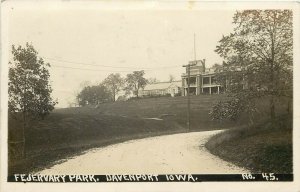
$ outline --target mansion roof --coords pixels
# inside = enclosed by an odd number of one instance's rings
[[[179,87],[183,86],[182,85],[182,81],[174,81],[172,82],[162,82],[150,84],[147,84],[143,90],[145,91],[150,90],[158,90],[167,89],[171,86],[173,85]]]

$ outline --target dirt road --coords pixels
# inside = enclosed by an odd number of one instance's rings
[[[171,174],[188,173],[207,174],[230,173],[244,173],[249,171],[226,162],[208,152],[204,146],[205,143],[209,137],[219,132],[220,131],[207,131],[203,132],[199,132],[176,134],[172,135],[155,137],[130,141],[101,148],[90,150],[84,154],[39,172],[41,174]]]

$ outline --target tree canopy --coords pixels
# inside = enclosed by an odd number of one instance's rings
[[[176,80],[175,76],[171,74],[169,76],[169,82],[172,82]]]
[[[10,113],[16,113],[20,112],[23,113],[24,117],[27,116],[33,118],[43,117],[50,113],[54,108],[54,107],[57,102],[52,100],[51,95],[52,89],[49,81],[50,75],[48,69],[51,65],[49,63],[45,63],[43,59],[38,57],[38,53],[31,44],[27,43],[25,47],[19,46],[18,47],[12,46],[12,52],[13,58],[12,62],[9,62],[9,80],[8,84],[9,102],[8,104]]]
[[[214,118],[218,118],[217,111],[231,111],[228,109],[236,108],[232,111],[239,111],[240,108],[243,111],[248,111],[250,114],[256,111],[254,99],[266,96],[270,98],[270,116],[273,120],[275,116],[275,106],[274,101],[275,97],[292,97],[292,92],[293,38],[292,10],[246,10],[236,12],[233,18],[233,22],[235,26],[233,33],[222,37],[215,51],[224,59],[223,68],[217,79],[222,85],[226,87],[228,94],[234,99],[225,103],[219,103],[215,107],[212,113]],[[227,117],[232,118],[232,114],[228,113]]]
[[[140,71],[134,71],[133,73],[129,74],[127,74],[126,81],[127,85],[125,89],[127,93],[132,91],[134,95],[138,98],[139,94],[139,90],[144,88],[148,82],[144,77],[145,72],[142,70]]]
[[[161,81],[156,78],[148,78],[147,81],[149,84],[158,83]]]
[[[112,100],[114,101],[116,100],[116,96],[122,89],[124,85],[124,81],[120,74],[118,73],[114,74],[110,74],[107,78],[105,78],[103,82],[102,82],[104,86],[105,86],[111,91],[112,95]]]
[[[84,87],[82,91],[77,95],[78,104],[81,106],[92,105],[97,105],[102,103],[107,102],[112,100],[111,93],[104,85],[93,85],[95,86],[90,86]]]

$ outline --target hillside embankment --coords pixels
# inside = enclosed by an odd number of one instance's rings
[[[215,102],[226,99],[225,95],[202,95],[198,96],[191,96],[191,125],[190,130],[187,130],[187,97],[174,97],[152,98],[101,104],[97,106],[91,106],[71,108],[56,109],[48,116],[42,120],[31,122],[25,131],[26,137],[26,158],[21,158],[22,143],[16,141],[22,140],[22,130],[23,126],[22,122],[10,118],[8,128],[9,152],[8,156],[9,174],[18,173],[28,173],[52,165],[55,161],[71,157],[91,148],[100,147],[129,140],[154,136],[188,132],[213,130],[239,127],[245,123],[248,118],[242,117],[238,122],[224,122],[220,123],[212,121],[209,116],[209,111]],[[261,113],[258,119],[262,120],[268,116]],[[261,102],[260,107],[265,110],[265,102]]]
[[[239,166],[245,167],[255,173],[293,173],[293,137],[292,139],[293,132],[292,115],[284,115],[277,118],[273,124],[269,121],[250,127],[241,127],[227,130],[212,137],[206,144],[206,148],[213,154],[225,160],[233,163]]]

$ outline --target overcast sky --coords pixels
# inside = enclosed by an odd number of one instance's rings
[[[216,63],[221,63],[222,60],[214,51],[218,41],[233,30],[232,20],[235,10],[133,10],[92,10],[82,9],[78,10],[62,9],[42,9],[26,10],[15,7],[9,11],[9,44],[22,45],[29,41],[44,59],[52,65],[50,72],[53,91],[52,97],[59,100],[57,107],[67,107],[69,102],[73,102],[76,95],[80,90],[80,83],[87,81],[95,84],[100,82],[111,73],[119,72],[124,77],[132,71],[144,69],[147,78],[154,77],[162,81],[166,81],[171,73],[179,81],[184,70],[183,65],[194,58],[194,32],[196,36],[196,51],[197,59],[206,59],[208,67]]]

